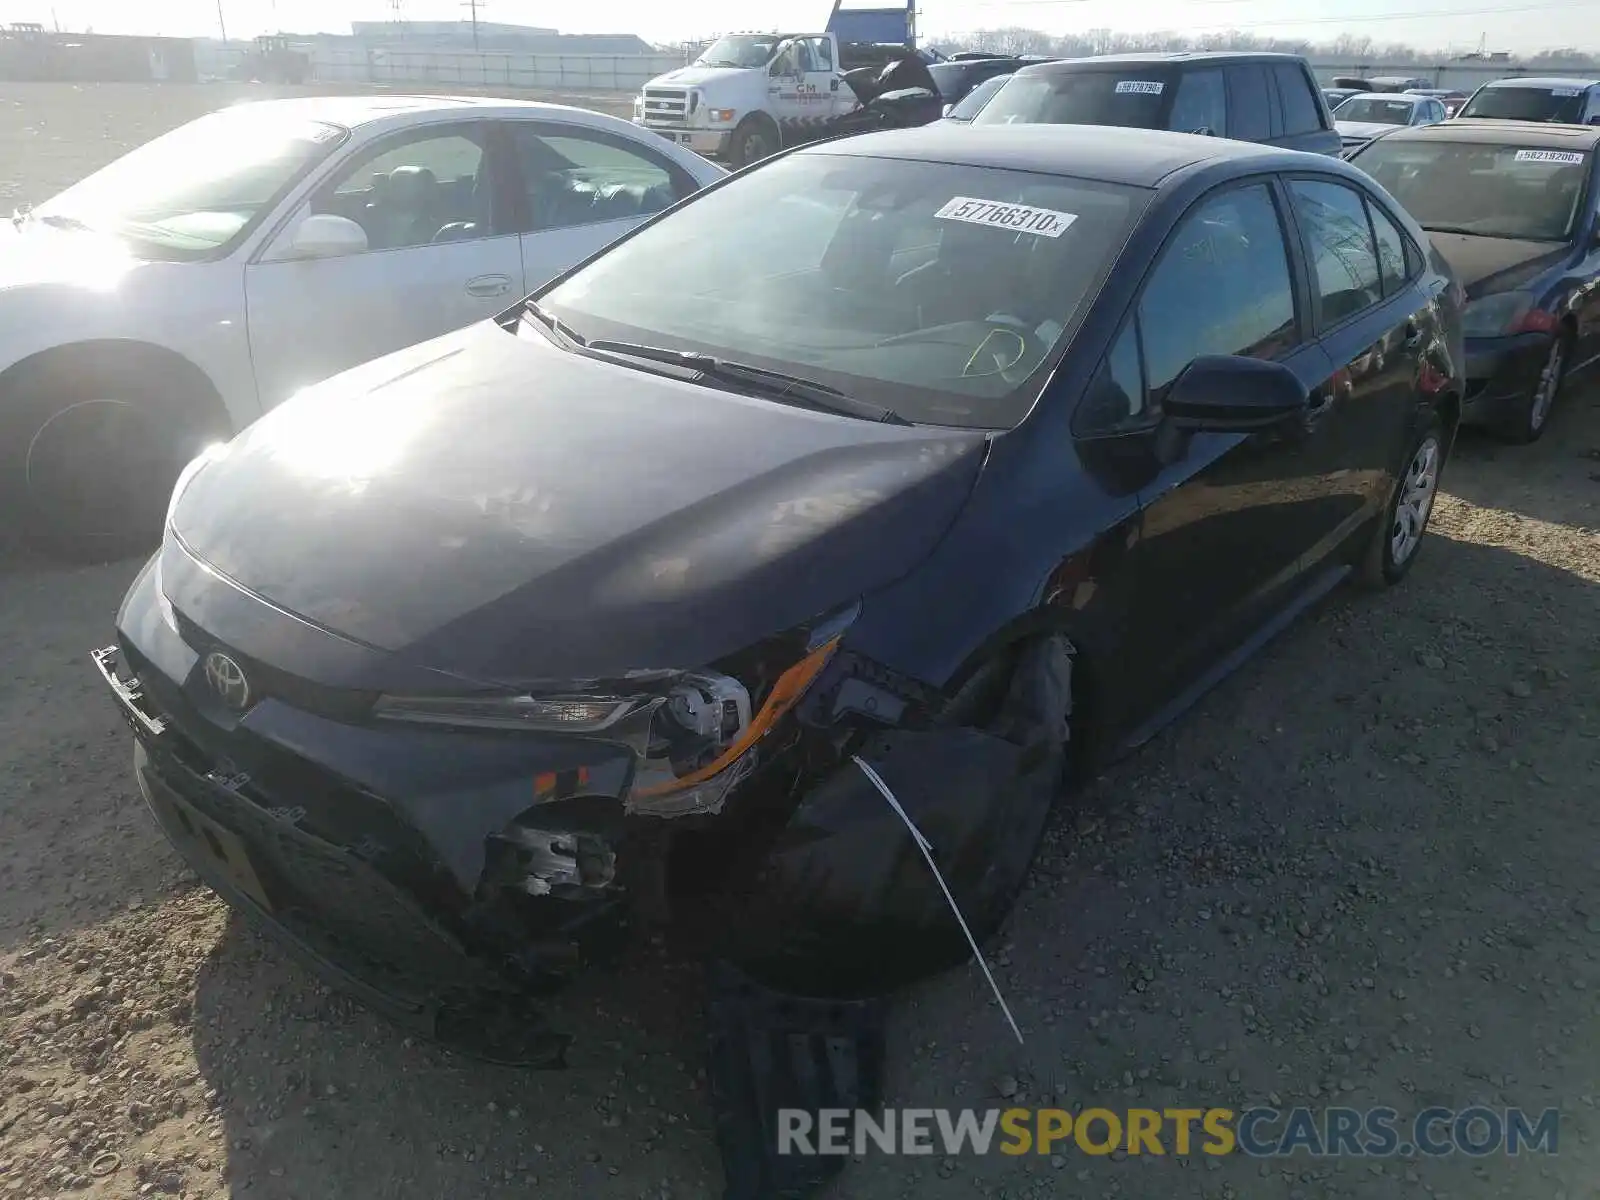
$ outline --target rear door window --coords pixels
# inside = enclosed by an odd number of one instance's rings
[[[1227,98],[1222,71],[1214,69],[1185,71],[1178,81],[1167,126],[1174,131],[1188,133],[1203,133],[1219,137],[1228,137]]]
[[[1300,179],[1289,183],[1295,210],[1309,243],[1314,289],[1320,297],[1323,328],[1334,326],[1379,302],[1382,297],[1378,254],[1366,213],[1363,197],[1349,187],[1329,181]]]
[[[1292,136],[1318,132],[1323,129],[1321,112],[1309,78],[1303,69],[1294,64],[1278,64],[1273,69],[1282,106],[1284,135]]]
[[[1377,254],[1380,269],[1382,293],[1386,298],[1392,296],[1402,289],[1410,273],[1407,261],[1405,239],[1403,234],[1380,208],[1368,200],[1368,210],[1375,238]]]
[[[1249,63],[1226,67],[1226,72],[1229,97],[1229,119],[1230,137],[1240,140],[1260,142],[1268,140],[1272,134],[1272,111],[1265,70],[1261,65]]]

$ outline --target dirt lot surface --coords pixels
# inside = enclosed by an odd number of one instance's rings
[[[1319,1161],[1132,1157],[867,1158],[829,1193],[843,1197],[1492,1197],[1589,1200],[1600,1182],[1600,805],[1600,403],[1576,387],[1540,446],[1516,450],[1471,437],[1459,448],[1423,559],[1404,586],[1380,598],[1339,595],[1280,639],[1148,749],[1074,798],[1055,824],[1031,886],[993,956],[1027,1044],[1015,1045],[974,966],[924,986],[900,1003],[890,1049],[890,1102],[914,1106],[1389,1105],[1408,1115],[1430,1105],[1560,1108],[1558,1156]],[[158,833],[129,780],[130,742],[85,655],[105,641],[133,563],[66,569],[11,554],[0,566],[0,1088],[0,1197],[171,1195],[193,1197],[713,1197],[722,1186],[700,1065],[696,973],[659,957],[592,981],[562,1002],[560,1019],[578,1034],[572,1070],[540,1074],[485,1068],[410,1042],[289,964],[194,881]],[[248,89],[0,87],[0,198],[44,195],[139,140]]]

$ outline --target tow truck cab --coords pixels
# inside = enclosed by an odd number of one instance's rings
[[[838,40],[833,33],[737,33],[718,38],[692,64],[650,80],[635,101],[633,118],[636,123],[706,156],[742,165],[759,159],[794,141],[805,140],[818,127],[858,108],[857,96],[842,78],[844,68]]]

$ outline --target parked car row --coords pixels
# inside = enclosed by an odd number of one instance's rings
[[[781,1107],[875,1106],[882,1024],[863,1003],[969,958],[1012,908],[1064,781],[1139,747],[1298,615],[1348,580],[1382,591],[1413,569],[1460,425],[1483,422],[1523,442],[1541,435],[1565,376],[1598,355],[1596,128],[1528,120],[1390,121],[1349,150],[1303,58],[1258,54],[1180,54],[1004,64],[930,124],[797,145],[731,175],[643,127],[554,106],[394,98],[247,105],[164,137],[14,221],[0,404],[10,512],[81,536],[158,535],[94,662],[135,738],[134,775],[158,823],[201,877],[310,966],[418,1033],[497,1062],[554,1064],[567,1043],[534,999],[614,947],[633,914],[672,924],[710,959],[711,1087],[729,1173],[786,1195],[842,1159],[776,1159],[763,1136]],[[1390,90],[1355,97],[1431,113],[1437,99]]]

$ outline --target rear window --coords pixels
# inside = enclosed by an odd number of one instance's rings
[[[1174,82],[1170,69],[1152,69],[1131,65],[1119,70],[1027,72],[1016,74],[974,120],[973,124],[1085,124],[1160,129],[1165,106]]]
[[[1000,75],[986,80],[976,86],[952,107],[947,115],[950,120],[971,122],[1001,88],[1009,82],[1008,76]]]
[[[933,64],[928,69],[941,96],[947,101],[958,99],[966,92],[977,73],[972,64],[963,62]]]
[[[1561,123],[1582,123],[1586,89],[1581,87],[1527,87],[1507,86],[1481,88],[1459,111],[1458,116],[1463,117],[1522,120]]]
[[[1353,157],[1351,161],[1372,176],[1427,230],[1516,239],[1563,241],[1570,236],[1580,205],[1589,170],[1588,152],[1459,142],[1399,141],[1384,137]]]
[[[1413,100],[1358,96],[1350,99],[1340,106],[1337,118],[1342,121],[1380,124],[1405,125],[1410,122],[1417,102]]]

